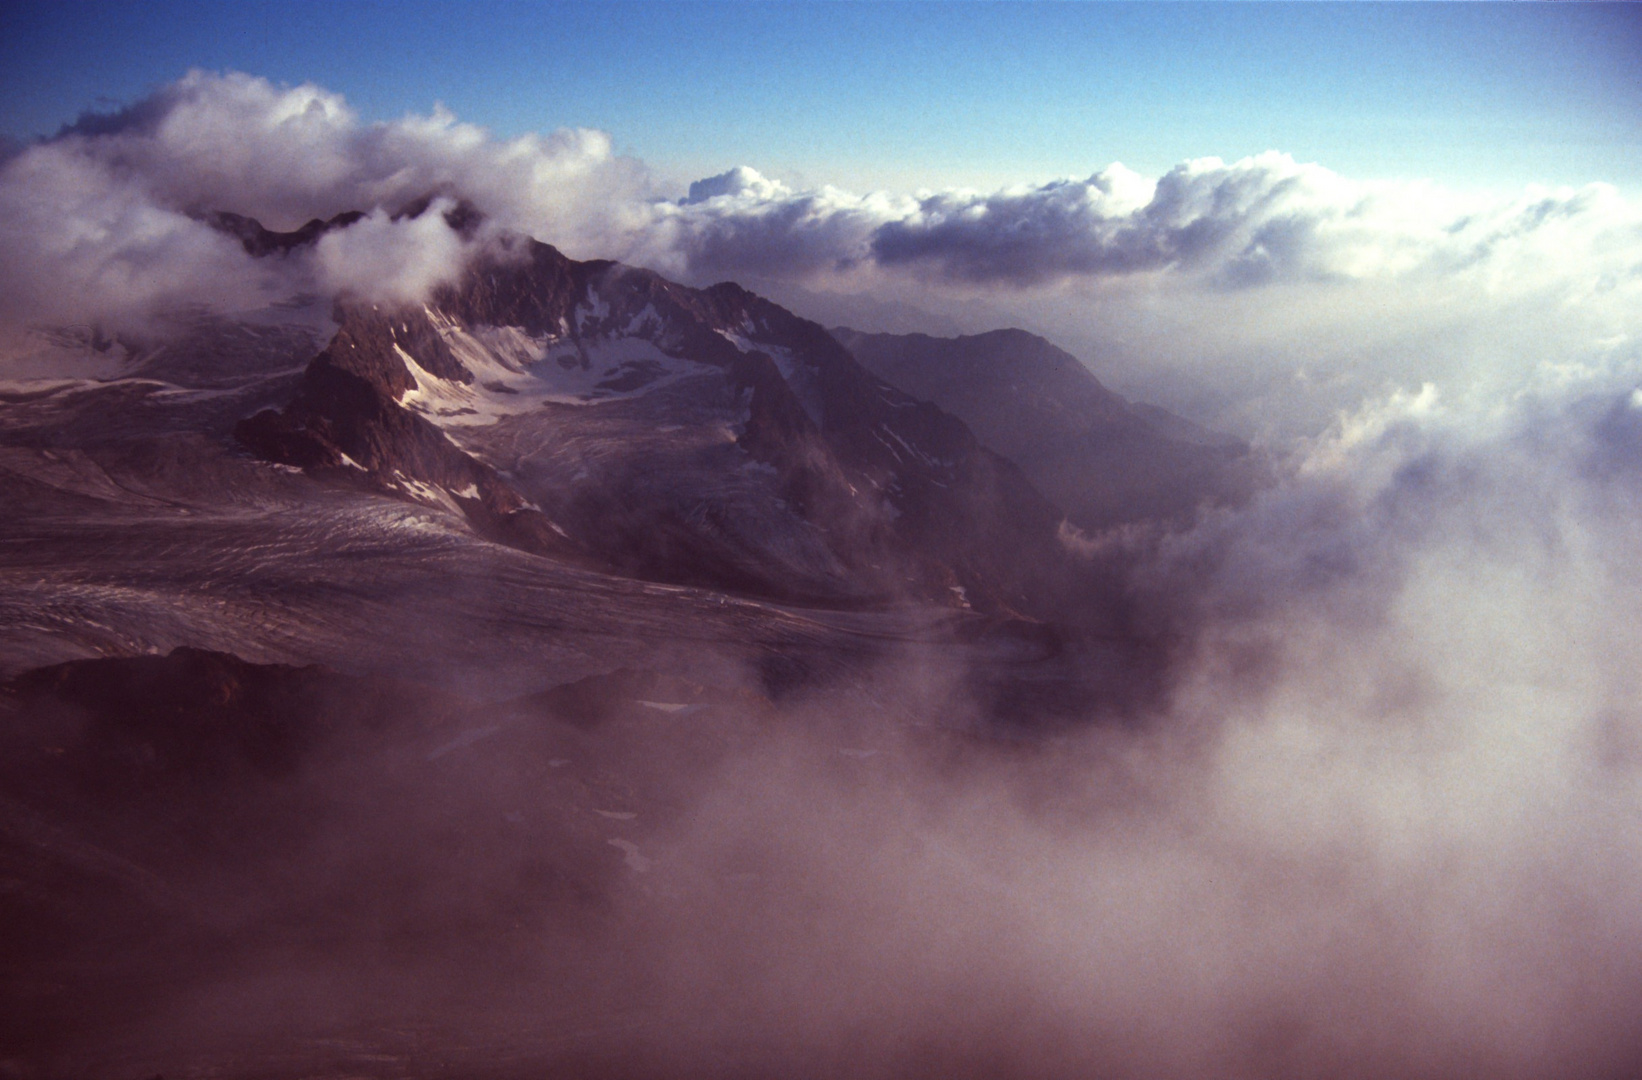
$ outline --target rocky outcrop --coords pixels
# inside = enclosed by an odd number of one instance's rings
[[[257,257],[285,253],[312,244],[327,232],[348,227],[366,216],[363,212],[355,211],[344,212],[326,220],[316,218],[289,232],[278,232],[267,229],[255,219],[224,211],[217,211],[204,218],[214,228],[237,237],[248,254]]]
[[[241,422],[234,431],[238,441],[262,457],[309,470],[356,470],[381,490],[436,492],[464,513],[480,532],[502,541],[544,553],[573,557],[578,554],[522,496],[498,477],[495,470],[457,447],[436,424],[398,404],[399,397],[417,386],[401,356],[408,356],[425,370],[451,382],[470,383],[473,377],[453,356],[422,310],[387,312],[373,305],[343,305],[338,309],[342,325],[328,346],[311,362],[295,398],[282,410],[265,410]]]
[[[290,775],[323,742],[346,729],[379,729],[427,712],[428,691],[386,681],[345,676],[324,667],[250,663],[230,654],[179,646],[166,656],[142,656],[72,661],[24,673],[0,688],[11,706],[30,713],[38,725],[59,726],[92,788],[106,796],[157,786],[219,789],[244,783],[250,777],[277,779]]]

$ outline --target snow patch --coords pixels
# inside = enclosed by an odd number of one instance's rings
[[[456,514],[462,514],[461,509],[444,489],[419,480],[408,477],[396,470],[394,474],[397,487],[406,494],[421,502],[437,506]]]
[[[625,864],[636,873],[646,873],[651,867],[653,861],[640,853],[637,845],[630,841],[622,839],[608,839],[608,844],[623,851]]]
[[[799,361],[795,353],[789,348],[760,342],[739,331],[719,329],[718,333],[744,354],[760,351],[771,358],[783,380],[789,385],[809,418],[819,426],[823,420],[819,394],[815,385],[815,372],[812,367]],[[742,325],[744,329],[751,331],[751,325],[744,317]]]
[[[574,340],[561,335],[532,337],[517,327],[486,327],[466,328],[430,308],[427,314],[454,356],[475,378],[466,384],[440,378],[422,368],[402,349],[395,347],[417,385],[400,396],[400,404],[448,428],[491,426],[507,416],[528,414],[547,404],[581,405],[643,394],[708,370],[710,366],[667,354],[653,342],[636,336],[597,337]],[[649,305],[629,322],[629,329],[660,328],[661,316]]]
[[[700,704],[661,702],[641,700],[636,703],[647,708],[659,711],[682,718],[693,714],[707,707]]]
[[[653,303],[647,303],[643,309],[631,317],[622,333],[627,336],[636,336],[661,330],[663,326],[662,318],[655,308]]]
[[[590,290],[587,302],[577,306],[574,312],[576,330],[581,333],[590,322],[595,323],[601,322],[610,316],[610,303],[595,291]]]

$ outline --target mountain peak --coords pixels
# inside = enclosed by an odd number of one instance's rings
[[[295,230],[282,232],[268,229],[256,218],[224,210],[217,210],[201,215],[200,219],[213,228],[238,238],[247,254],[257,257],[286,253],[315,244],[324,234],[349,227],[368,216],[363,210],[352,210],[339,213],[328,219],[313,218]],[[465,239],[473,236],[485,219],[483,212],[465,198],[451,197],[438,192],[431,192],[407,203],[391,213],[392,221],[416,220],[441,198],[451,204],[441,212],[448,227]]]
[[[535,552],[658,580],[720,587],[790,599],[858,603],[913,597],[1047,618],[1071,564],[1057,533],[1062,514],[1003,459],[985,449],[961,421],[871,375],[825,330],[731,282],[691,289],[645,269],[604,261],[577,262],[539,241],[518,240],[508,252],[480,255],[455,283],[437,288],[423,306],[342,305],[342,327],[312,363],[291,402],[242,422],[238,438],[262,457],[333,475],[350,475],[398,496],[459,511],[483,534]]]

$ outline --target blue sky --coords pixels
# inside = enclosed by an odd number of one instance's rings
[[[1455,186],[1501,188],[1605,180],[1635,190],[1642,173],[1642,7],[1613,5],[1087,4],[462,4],[7,3],[0,10],[0,132],[24,138],[52,131],[84,110],[124,104],[193,67],[240,70],[286,83],[312,81],[343,94],[368,119],[428,111],[436,102],[502,135],[569,125],[609,130],[619,149],[682,181],[742,164],[807,184],[834,183],[854,189],[997,185],[1087,174],[1116,159],[1152,175],[1185,158],[1213,155],[1231,159],[1273,148],[1358,178],[1427,176]]]

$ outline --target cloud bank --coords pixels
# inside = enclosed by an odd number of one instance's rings
[[[775,256],[790,273],[868,263],[885,270],[916,270],[940,280],[1026,287],[1063,280],[1168,272],[1231,288],[1276,282],[1414,278],[1472,272],[1501,285],[1510,276],[1536,278],[1565,274],[1576,260],[1591,288],[1611,288],[1642,275],[1642,212],[1609,185],[1531,191],[1509,200],[1466,199],[1423,183],[1357,182],[1274,151],[1229,164],[1213,157],[1182,163],[1154,182],[1117,163],[1089,177],[982,193],[950,191],[912,197],[856,196],[830,188],[796,192],[745,167],[692,185],[688,198],[661,213],[671,250],[693,268],[766,271]]]
[[[615,156],[608,134],[579,128],[503,141],[441,109],[384,123],[363,123],[341,97],[312,84],[283,88],[249,75],[194,72],[116,114],[88,114],[53,138],[23,150],[7,166],[3,188],[16,241],[42,245],[50,214],[75,243],[100,245],[116,260],[172,255],[161,237],[188,229],[166,216],[229,208],[282,229],[349,210],[391,209],[438,191],[464,196],[506,227],[531,232],[576,254],[642,258],[677,272],[799,276],[864,266],[939,280],[1029,287],[1069,279],[1170,272],[1224,285],[1472,273],[1487,276],[1566,274],[1576,260],[1590,288],[1612,288],[1642,275],[1642,212],[1609,185],[1527,192],[1512,199],[1463,198],[1422,183],[1357,182],[1274,151],[1228,164],[1213,157],[1189,161],[1152,180],[1115,163],[1084,180],[1062,180],[986,193],[854,194],[831,187],[796,191],[745,166],[693,183],[684,198],[668,198],[643,163]]]

